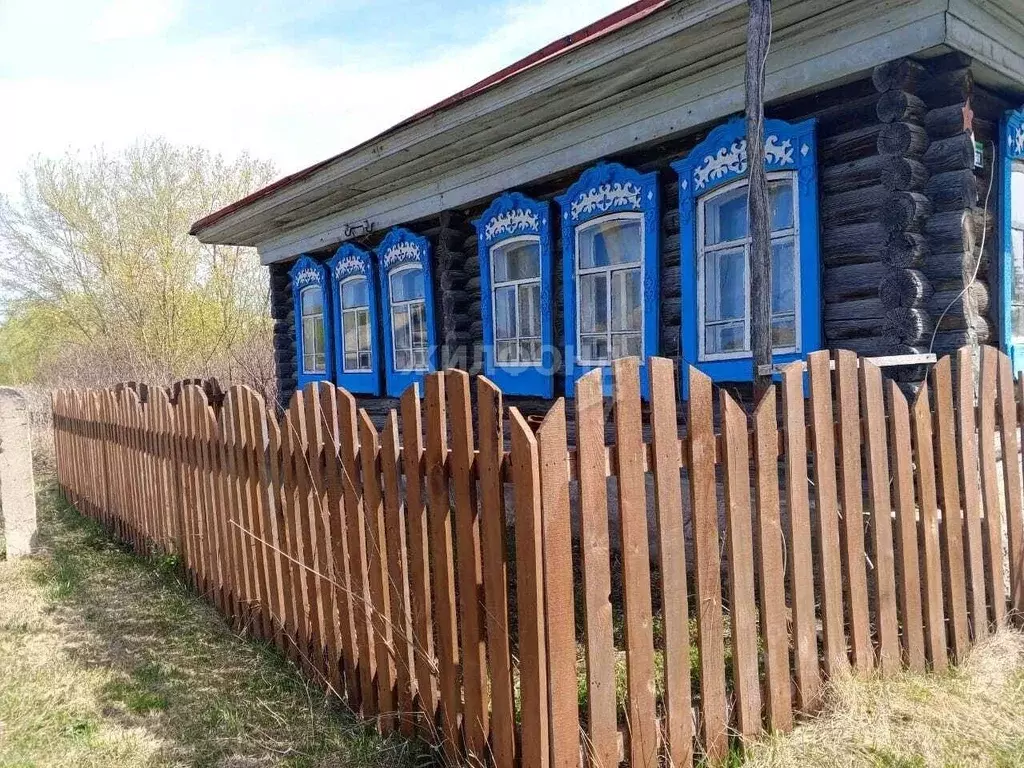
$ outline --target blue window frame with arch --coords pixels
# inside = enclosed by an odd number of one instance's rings
[[[332,319],[334,330],[334,360],[335,382],[352,393],[377,395],[381,394],[380,358],[377,325],[377,287],[375,279],[373,259],[369,253],[347,242],[338,249],[328,264],[332,282]]]
[[[384,338],[386,394],[398,397],[410,384],[422,381],[424,374],[437,369],[437,355],[430,246],[428,240],[403,228],[395,228],[389,231],[377,249],[380,277]]]
[[[1011,358],[1015,374],[1024,370],[1024,107],[1018,110],[1007,112],[1001,122],[1000,158],[1002,191],[1000,198],[1001,260],[1001,324],[1003,348]]]
[[[616,163],[600,163],[586,171],[558,200],[562,215],[565,386],[567,396],[573,396],[575,381],[590,370],[601,368],[605,393],[611,393],[611,361],[619,357],[638,356],[641,360],[641,388],[646,398],[649,388],[647,358],[658,353],[659,317],[659,200],[656,172],[644,174]]]
[[[682,303],[681,342],[684,363],[696,366],[718,382],[751,380],[749,236],[747,222],[747,149],[745,120],[736,117],[714,130],[685,157],[671,165],[678,174],[681,266],[680,274]],[[772,287],[773,363],[787,363],[821,347],[819,240],[815,121],[809,120],[794,124],[770,119],[765,124],[765,168],[768,176],[773,268]],[[688,377],[682,376],[685,397]]]
[[[330,296],[327,287],[327,270],[324,264],[304,255],[300,257],[289,273],[293,292],[296,338],[297,382],[299,389],[311,382],[330,379],[331,370]]]
[[[476,222],[481,281],[481,305],[483,324],[483,359],[485,375],[508,394],[548,397],[553,396],[552,263],[552,250],[549,205],[526,197],[518,193],[505,193],[495,199]]]

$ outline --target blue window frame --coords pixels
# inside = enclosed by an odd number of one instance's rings
[[[636,355],[641,359],[641,386],[645,396],[649,390],[647,357],[658,353],[659,253],[659,200],[656,173],[643,174],[616,163],[600,163],[589,169],[558,199],[562,216],[565,359],[566,394],[573,397],[575,380],[592,369],[602,368],[605,393],[611,392],[611,360]]]
[[[494,200],[481,217],[474,223],[476,227],[481,277],[481,306],[483,322],[483,358],[485,374],[506,393],[547,397],[553,396],[553,345],[551,288],[552,250],[548,204],[530,199],[518,193],[505,193]]]
[[[698,367],[716,381],[752,380],[750,341],[749,241],[747,222],[747,156],[744,119],[735,118],[715,129],[685,157],[671,165],[679,177],[679,199],[682,315],[681,342],[684,362]],[[819,239],[815,124],[813,119],[795,124],[769,119],[765,125],[765,168],[768,174],[773,256],[773,363],[794,361],[821,346]],[[684,395],[688,376],[683,376]]]
[[[383,310],[386,391],[389,396],[399,396],[412,383],[421,382],[425,373],[436,370],[437,358],[430,246],[426,239],[402,228],[395,228],[389,231],[377,249]]]
[[[1001,175],[1002,187],[1000,218],[1002,247],[1001,271],[1002,337],[1003,348],[1011,358],[1015,374],[1024,368],[1024,108],[1005,113],[1001,123],[1000,142]]]
[[[289,273],[293,291],[296,337],[297,383],[300,388],[311,382],[330,379],[331,375],[330,297],[327,288],[327,270],[324,264],[304,255],[300,257]]]
[[[377,291],[372,258],[369,253],[347,242],[339,248],[328,264],[332,280],[332,319],[334,330],[334,367],[336,384],[353,393],[377,395],[381,394],[380,360],[377,326],[378,308],[376,296]]]

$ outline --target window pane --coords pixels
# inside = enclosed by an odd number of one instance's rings
[[[394,344],[396,350],[408,350],[411,346],[411,341],[409,323],[409,313],[405,306],[393,308],[392,313]]]
[[[1011,176],[1011,219],[1014,225],[1024,229],[1024,163],[1017,162],[1014,167]]]
[[[424,297],[424,288],[423,271],[421,266],[392,273],[390,277],[391,287],[391,302],[407,301]]]
[[[499,363],[513,363],[517,361],[517,342],[513,341],[498,341],[495,346],[496,361]]]
[[[357,313],[351,311],[343,312],[343,346],[346,358],[350,355],[354,355],[358,352],[359,346],[359,331],[360,331]]]
[[[503,245],[496,246],[492,251],[494,278],[496,283],[534,278],[539,277],[540,273],[539,241],[519,241]]]
[[[301,307],[303,316],[314,314],[322,313],[323,307],[323,301],[322,292],[319,287],[312,287],[303,290],[301,294]]]
[[[590,361],[606,361],[608,358],[608,341],[606,336],[603,335],[599,336],[581,336],[581,344],[580,359]]]
[[[705,318],[708,322],[744,318],[746,311],[746,293],[744,280],[745,254],[743,250],[722,252],[712,252],[706,255],[705,286]]]
[[[364,278],[359,278],[345,281],[341,287],[341,300],[342,308],[350,308],[368,306],[368,281]]]
[[[1011,236],[1013,255],[1013,288],[1011,321],[1013,338],[1024,338],[1024,230],[1013,228],[1011,232]]]
[[[409,309],[411,321],[411,332],[412,346],[422,348],[427,346],[427,334],[425,310],[425,305],[421,302],[417,302],[409,305]]]
[[[796,293],[797,289],[795,277],[794,248],[792,239],[787,239],[772,243],[772,314],[795,311]]]
[[[611,359],[633,356],[640,356],[642,346],[640,334],[614,334],[612,337],[612,348]]]
[[[711,245],[747,238],[747,192],[746,185],[720,194],[707,201],[705,209],[705,243]]]
[[[793,189],[792,182],[787,180],[773,183],[769,185],[769,208],[771,231],[793,228]]]
[[[422,370],[427,368],[427,350],[424,348],[418,348],[413,350],[412,354],[414,367],[417,369]]]
[[[359,328],[358,349],[362,351],[366,351],[370,350],[370,333],[369,314],[367,310],[360,310],[357,314]]]
[[[494,291],[495,317],[495,339],[511,339],[517,336],[515,311],[516,299],[516,289],[513,285],[499,288]]]
[[[367,370],[372,370],[371,361],[371,356],[370,352],[366,351],[367,352],[360,352],[358,358],[359,356],[359,365],[360,369]]]
[[[318,355],[322,355],[325,350],[324,337],[324,325],[321,319],[313,324],[313,332],[312,337],[314,342],[313,344],[313,348]]]
[[[706,327],[705,346],[705,353],[714,354],[739,351],[743,351],[745,347],[744,336],[744,324],[740,322],[720,325],[715,325]]]
[[[630,330],[640,330],[642,326],[641,291],[641,273],[639,269],[617,271],[612,274],[612,291],[611,300],[612,308],[611,329],[615,331]]]
[[[395,354],[395,366],[396,370],[408,370],[412,368],[412,355],[410,351],[406,349],[396,349]]]
[[[344,357],[344,367],[346,371],[359,370],[360,367],[359,362],[359,353],[354,351],[350,352],[346,350]]]
[[[790,314],[786,315],[773,317],[772,322],[772,346],[777,349],[790,348],[795,346],[796,342],[796,332],[795,315]]]
[[[523,337],[541,337],[540,283],[529,283],[518,286],[519,333]]]
[[[540,362],[542,354],[542,344],[540,339],[528,339],[520,342],[520,362]]]
[[[580,326],[582,333],[598,333],[607,331],[607,275],[603,273],[581,275],[579,279],[580,287],[578,298],[579,304]]]
[[[639,263],[641,259],[641,222],[637,219],[603,221],[580,229],[578,233],[579,243],[579,265],[581,269],[621,264]]]

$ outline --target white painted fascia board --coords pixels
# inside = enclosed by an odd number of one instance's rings
[[[311,176],[236,212],[202,230],[200,238],[203,242],[216,242],[245,221],[312,190],[328,186],[338,179],[389,156],[411,152],[417,144],[449,131],[453,131],[472,121],[578,77],[617,59],[735,8],[746,5],[746,0],[692,0],[688,2],[679,1],[625,28],[535,66],[463,102],[455,104],[393,133],[389,132],[341,156]]]
[[[1018,82],[1024,82],[1024,3],[1019,0],[950,0],[947,18],[947,44],[997,72]]]
[[[346,224],[369,219],[377,230],[427,217],[447,208],[458,207],[643,144],[718,120],[743,108],[743,46],[730,61],[605,112],[601,112],[575,125],[429,182],[401,189],[359,206],[297,228],[257,245],[262,262],[268,264],[342,241]],[[882,2],[862,5],[859,20],[844,24],[834,13],[825,35],[813,19],[797,27],[792,34],[774,44],[766,80],[766,99],[779,99],[864,72],[879,63],[933,48],[945,41],[946,0],[920,0],[914,3]]]

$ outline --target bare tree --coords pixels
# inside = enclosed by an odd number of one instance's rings
[[[0,282],[9,301],[3,331],[18,323],[19,343],[38,356],[35,367],[37,374],[162,381],[214,372],[223,377],[233,369],[248,369],[260,339],[270,346],[267,276],[251,249],[204,245],[187,234],[192,221],[266,184],[275,173],[271,165],[243,155],[232,161],[198,147],[179,147],[157,138],[143,141],[115,155],[98,148],[87,154],[68,153],[58,158],[35,157],[21,178],[20,199],[0,199]],[[242,366],[232,363],[236,353],[246,358]]]
[[[771,374],[762,372],[771,368],[772,358],[771,288],[772,283],[767,181],[764,166],[764,98],[765,66],[771,33],[771,0],[749,0],[750,14],[748,24],[745,81],[747,151],[749,173],[748,180],[748,213],[751,243],[750,249],[751,271],[751,340],[755,389],[755,399],[758,400],[771,384]]]

